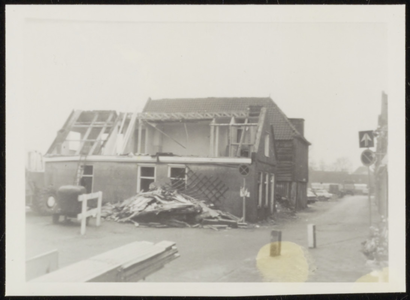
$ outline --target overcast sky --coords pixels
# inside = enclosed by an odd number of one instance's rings
[[[387,40],[387,29],[385,23],[324,22],[320,23],[274,22],[224,22],[139,22],[138,18],[124,21],[119,17],[92,19],[85,16],[76,19],[44,13],[24,20],[23,55],[24,78],[22,82],[25,105],[25,116],[26,150],[46,151],[70,113],[72,109],[111,109],[119,111],[130,111],[141,110],[147,98],[208,97],[271,97],[282,109],[288,117],[305,118],[305,136],[311,143],[310,156],[313,161],[331,164],[339,157],[349,157],[354,169],[360,165],[360,150],[358,146],[358,131],[376,129],[381,106],[381,91],[388,93]]]

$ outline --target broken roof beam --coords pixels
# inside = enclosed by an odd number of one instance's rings
[[[124,135],[123,142],[120,154],[124,154],[125,151],[129,141],[130,137],[133,134],[135,127],[136,120],[139,116],[139,114],[136,110],[132,115],[126,131]]]
[[[216,117],[238,117],[247,118],[247,111],[228,111],[226,112],[201,112],[179,113],[153,113],[149,112],[141,113],[137,116],[143,120],[156,121],[168,121],[191,120],[210,120]]]
[[[99,128],[107,126],[111,126],[114,125],[114,122],[111,122],[107,124],[106,123],[102,124],[91,124],[93,123],[85,124],[75,124],[71,127],[74,128],[88,128],[90,127],[95,128]]]
[[[76,122],[83,111],[81,110],[73,110],[61,129],[57,132],[57,135],[55,139],[50,147],[46,153],[46,154],[50,154],[54,151],[58,144],[59,145],[60,145],[64,142],[68,135],[74,123]]]
[[[224,123],[214,123],[216,124],[211,124],[211,126],[228,126],[245,127],[257,126],[260,124],[256,123],[236,123],[232,124]]]
[[[241,153],[242,144],[246,134],[247,134],[247,130],[248,128],[243,127],[241,131],[241,135],[240,140],[238,145],[237,150],[236,156],[238,157],[242,154]],[[246,117],[244,125],[246,125],[248,121],[248,117],[247,119]]]
[[[100,150],[101,144],[101,140],[102,136],[105,132],[106,128],[108,127],[107,124],[101,129],[101,130],[96,140],[98,141],[94,142],[94,143],[89,152],[88,155],[93,155],[94,152],[98,145],[98,151]],[[111,113],[108,118],[106,122],[109,123],[114,115],[114,112],[111,112]]]
[[[259,121],[259,126],[257,127],[256,138],[255,142],[254,151],[257,152],[260,145],[261,138],[262,134],[262,131],[266,116],[267,109],[264,107],[262,107],[260,112]]]
[[[112,125],[108,125],[107,128],[109,128],[109,132],[107,138],[101,143],[101,147],[100,151],[104,151],[106,150],[105,148],[110,142],[113,138],[112,136],[114,135],[114,138],[117,138],[118,134],[115,133],[115,131],[118,127],[118,124],[121,119],[120,116],[121,115],[119,112],[118,116],[115,112],[116,117],[114,123],[113,121]],[[106,122],[109,124],[112,122]]]
[[[186,149],[186,147],[176,140],[176,139],[171,136],[167,134],[163,131],[159,129],[156,125],[151,123],[146,120],[143,120],[145,123],[149,125],[153,128],[161,133],[175,142],[185,149]],[[141,120],[140,118],[139,120]],[[146,136],[147,138],[147,135]],[[147,143],[146,144],[147,146]]]
[[[89,134],[90,134],[93,127],[93,124],[97,119],[99,115],[98,112],[95,112],[94,116],[91,122],[91,125],[88,127],[86,132],[81,140],[80,146],[78,148],[76,152],[76,155],[80,155],[79,154],[83,148],[86,140],[88,139]],[[75,126],[76,125],[72,126],[75,127]]]

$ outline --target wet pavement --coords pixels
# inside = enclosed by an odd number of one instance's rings
[[[353,196],[340,199],[314,203],[307,209],[297,213],[295,217],[285,214],[281,214],[276,224],[261,224],[259,228],[247,229],[229,229],[217,231],[199,228],[146,228],[136,227],[132,224],[122,224],[103,220],[101,227],[95,227],[92,219],[85,236],[80,236],[80,224],[76,221],[67,224],[63,223],[56,225],[52,224],[51,217],[38,216],[30,212],[26,213],[26,259],[54,249],[58,250],[60,268],[134,241],[149,241],[154,243],[166,240],[176,242],[181,257],[168,264],[162,269],[146,278],[146,282],[253,282],[276,281],[339,282],[353,282],[371,271],[365,264],[366,260],[360,251],[362,242],[368,235],[369,217],[367,196]],[[273,229],[282,231],[283,248],[281,257],[269,258],[269,251],[270,233]],[[317,245],[315,249],[307,249],[307,224],[316,224]],[[373,205],[373,219],[377,221],[377,213]]]

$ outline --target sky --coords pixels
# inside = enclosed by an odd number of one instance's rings
[[[121,16],[93,18],[85,14],[74,19],[63,12],[57,15],[50,13],[34,14],[23,21],[23,76],[21,84],[24,99],[25,141],[26,150],[35,150],[45,153],[72,110],[112,109],[118,111],[141,111],[147,99],[211,97],[271,97],[290,118],[305,118],[305,136],[311,143],[309,155],[312,162],[331,164],[341,157],[349,158],[353,170],[361,165],[358,138],[358,131],[376,129],[381,107],[381,91],[388,93],[387,26],[381,22],[228,22],[151,22],[130,18],[122,21]]]

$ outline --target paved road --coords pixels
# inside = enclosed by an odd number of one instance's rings
[[[302,212],[298,213],[296,218],[288,217],[281,217],[277,225],[263,225],[254,229],[235,229],[216,231],[208,229],[184,228],[138,228],[130,224],[120,224],[112,222],[103,222],[101,227],[88,226],[86,236],[79,235],[79,224],[63,225],[52,225],[50,217],[42,217],[28,213],[26,220],[26,258],[58,248],[60,267],[62,267],[137,240],[157,242],[164,240],[175,241],[182,256],[145,280],[155,282],[246,282],[279,281],[353,282],[370,271],[365,265],[365,260],[360,251],[360,244],[368,235],[368,214],[367,197],[355,196],[327,202],[318,202]],[[282,230],[284,244],[281,258],[273,261],[265,257],[271,229]],[[307,226],[310,222],[317,225],[317,249],[307,249]]]

